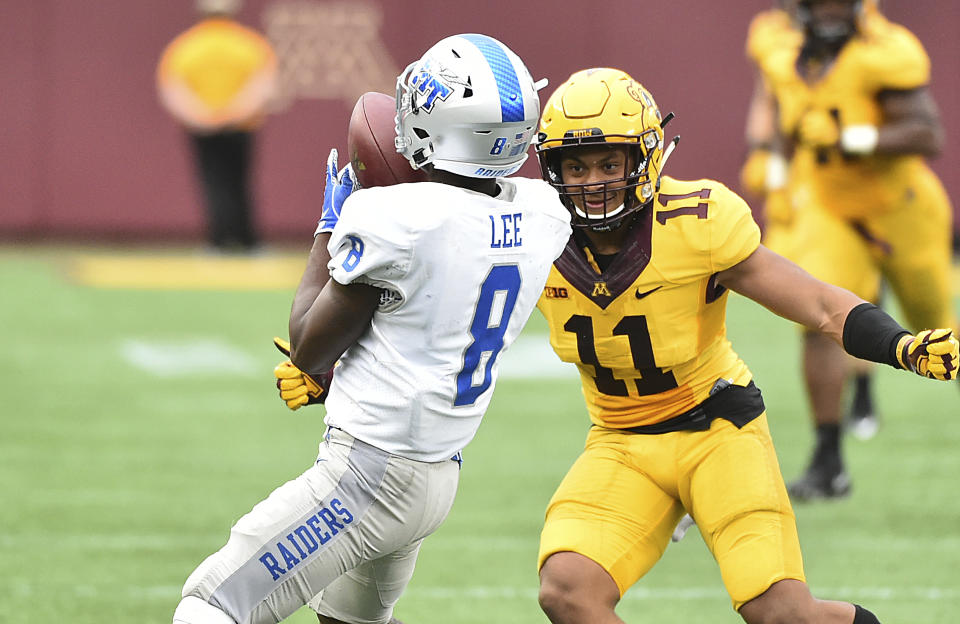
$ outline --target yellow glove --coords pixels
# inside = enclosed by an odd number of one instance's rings
[[[303,372],[288,359],[276,366],[274,372],[277,387],[281,398],[292,411],[306,405],[322,403],[326,400],[326,391],[334,374],[332,370],[316,378]],[[274,345],[285,355],[290,356],[290,343],[278,337],[274,337]]]
[[[798,141],[803,145],[813,149],[818,149],[838,147],[840,139],[840,130],[836,119],[827,111],[816,109],[811,109],[803,115],[798,125],[797,134]]]
[[[951,380],[957,378],[958,363],[960,365],[960,344],[950,329],[925,330],[914,336],[909,335],[902,337],[898,344],[897,351],[898,361],[904,369],[913,371],[919,375],[933,379],[942,380]]]
[[[762,196],[767,192],[767,186],[766,182],[768,161],[771,155],[770,149],[759,148],[751,150],[740,171],[740,181],[743,188],[753,195]]]

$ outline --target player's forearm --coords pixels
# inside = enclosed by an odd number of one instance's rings
[[[944,141],[943,132],[939,124],[923,119],[912,119],[884,125],[878,128],[878,134],[875,152],[879,154],[892,154],[897,155],[916,154],[928,157],[936,157],[942,150]]]
[[[828,336],[838,343],[843,346],[844,329],[846,321],[851,311],[859,305],[866,303],[863,299],[846,290],[832,285],[817,281],[814,288],[817,305],[813,310],[813,323],[806,323],[807,327],[818,331]]]
[[[288,326],[290,340],[296,349],[303,341],[305,332],[307,328],[306,317],[323,288],[330,278],[327,266],[330,258],[327,246],[331,233],[321,233],[315,237],[313,246],[310,252],[304,272],[296,292],[291,310]]]
[[[776,101],[759,76],[755,80],[754,90],[748,110],[745,134],[747,145],[752,149],[769,149],[773,146],[777,132],[776,124],[777,116]]]
[[[838,343],[843,344],[844,323],[851,310],[864,301],[849,291],[821,282],[804,273],[795,280],[789,280],[789,285],[781,289],[771,289],[771,294],[759,302],[778,315],[802,325],[807,328],[826,335]]]
[[[343,285],[330,279],[300,320],[298,328],[298,341],[291,343],[291,360],[301,370],[314,374],[330,370],[343,353],[369,328],[371,320],[379,302],[380,289],[364,284]]]
[[[845,350],[852,355],[861,359],[887,364],[896,368],[904,368],[898,359],[897,351],[904,336],[910,336],[910,332],[901,326],[891,317],[874,305],[865,302],[852,309],[845,319],[842,341]]]
[[[917,154],[929,157],[938,155],[944,146],[944,132],[936,103],[928,89],[924,87],[912,90],[900,91],[893,90],[881,92],[878,97],[882,112],[883,123],[878,126],[875,148],[872,152],[883,154]]]

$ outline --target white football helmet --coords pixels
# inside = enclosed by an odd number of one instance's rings
[[[462,34],[445,38],[433,46],[418,60],[407,67],[397,80],[396,148],[416,170],[429,163],[438,169],[464,176],[481,178],[505,176],[516,172],[526,160],[528,149],[536,131],[540,110],[536,86],[528,70],[518,56],[498,40],[482,34]]]

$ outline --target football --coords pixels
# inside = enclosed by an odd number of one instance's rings
[[[403,156],[396,152],[394,140],[395,136],[395,97],[377,92],[366,92],[359,98],[353,110],[348,127],[347,146],[351,164],[361,186],[366,188],[412,182],[426,181],[426,174],[421,170],[414,170]]]

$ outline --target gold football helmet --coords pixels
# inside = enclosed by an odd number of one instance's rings
[[[663,127],[665,123],[653,98],[647,90],[623,71],[607,68],[592,68],[575,73],[551,95],[542,112],[536,148],[543,179],[557,189],[564,203],[571,212],[573,225],[602,231],[614,229],[624,222],[624,218],[650,203],[659,185],[664,153]],[[582,147],[597,148],[599,143],[628,147],[624,177],[602,183],[604,195],[626,189],[624,201],[619,207],[596,214],[577,207],[574,197],[582,207],[589,185],[564,183],[560,165],[565,152]]]

